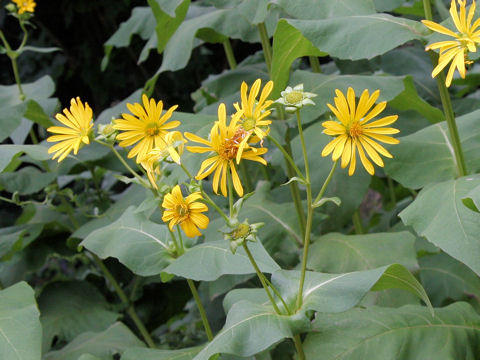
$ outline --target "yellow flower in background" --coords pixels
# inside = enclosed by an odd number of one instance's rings
[[[114,120],[115,123],[114,128],[123,132],[117,135],[116,139],[121,140],[118,145],[125,147],[136,144],[128,154],[128,159],[137,156],[137,163],[141,161],[153,148],[159,148],[163,149],[166,145],[165,138],[169,130],[178,127],[181,123],[178,121],[173,121],[167,122],[178,105],[174,105],[162,115],[163,105],[162,101],[156,103],[154,99],[150,99],[144,94],[142,97],[143,107],[140,103],[127,104],[127,107],[133,115],[129,114],[122,114],[123,119],[118,119]]]
[[[36,4],[34,0],[11,0],[17,5],[18,9],[18,14],[22,14],[25,12],[29,12],[33,13],[35,8]]]
[[[465,79],[466,73],[465,65],[473,62],[466,59],[468,52],[476,52],[476,43],[480,43],[480,29],[476,30],[480,25],[480,19],[477,19],[472,25],[472,22],[476,6],[475,1],[473,0],[467,15],[466,6],[466,1],[457,0],[460,7],[460,15],[457,10],[456,0],[451,0],[450,15],[458,31],[457,33],[452,31],[441,25],[429,20],[422,20],[422,23],[430,29],[436,32],[453,37],[455,39],[445,41],[437,42],[427,46],[425,50],[430,50],[439,49],[439,57],[438,64],[434,69],[431,77],[435,77],[451,62],[446,78],[446,86],[450,87],[455,69],[458,69],[460,76]]]
[[[371,162],[367,158],[366,153],[378,166],[383,167],[384,163],[379,154],[392,159],[392,155],[382,146],[376,142],[378,141],[390,144],[398,144],[399,140],[386,135],[396,134],[400,131],[394,128],[384,127],[393,123],[398,119],[398,115],[387,116],[377,120],[370,122],[386,108],[386,102],[381,102],[371,109],[381,93],[378,89],[370,96],[368,90],[364,90],[359,100],[358,105],[356,105],[355,93],[352,88],[348,88],[347,95],[347,99],[340,90],[336,89],[335,107],[330,104],[327,105],[339,121],[327,121],[321,124],[325,127],[324,133],[331,136],[335,136],[335,139],[328,143],[322,151],[322,156],[327,156],[333,152],[332,159],[335,161],[341,157],[341,165],[343,169],[350,163],[349,172],[350,176],[354,174],[356,166],[356,152],[358,151],[361,162],[369,174],[374,175],[374,168]]]
[[[203,161],[196,177],[197,181],[203,179],[215,171],[213,178],[213,191],[218,194],[219,183],[223,195],[227,197],[227,171],[231,172],[234,187],[239,197],[243,196],[243,188],[235,166],[235,161],[241,143],[248,134],[239,124],[240,118],[243,112],[239,111],[233,115],[229,125],[226,125],[226,109],[225,104],[221,103],[218,109],[218,120],[211,129],[209,141],[191,133],[185,133],[185,136],[188,140],[200,143],[207,146],[187,146],[187,150],[194,153],[200,153],[213,152],[214,155]],[[269,150],[265,148],[253,148],[247,145],[241,155],[240,159],[256,161],[261,163],[267,166],[267,162],[259,156],[266,153]]]
[[[201,213],[209,210],[206,205],[197,201],[203,199],[200,192],[195,192],[189,195],[184,199],[179,185],[176,185],[173,189],[171,193],[166,194],[163,201],[162,206],[165,210],[161,219],[165,222],[169,222],[169,228],[172,232],[174,227],[178,223],[188,237],[200,236],[201,234],[198,228],[205,229],[208,227],[209,221],[208,217]]]
[[[180,157],[183,152],[185,140],[181,133],[178,131],[172,131],[167,134],[165,138],[166,147],[162,148],[153,148],[144,158],[140,159],[140,163],[145,170],[152,186],[156,189],[158,189],[156,182],[158,175],[160,175],[160,162],[164,160],[170,160],[178,164],[182,163]]]
[[[47,142],[60,142],[48,148],[48,153],[56,152],[55,153],[52,159],[58,158],[58,162],[62,161],[73,150],[74,154],[76,155],[82,143],[87,144],[91,143],[89,137],[92,131],[93,123],[92,117],[93,113],[88,103],[83,104],[79,97],[75,99],[71,99],[71,104],[70,109],[64,109],[62,114],[56,114],[56,119],[66,126],[51,126],[46,130],[55,134],[47,138]]]
[[[268,108],[272,105],[273,101],[267,99],[273,89],[273,80],[266,83],[257,102],[257,97],[260,91],[261,85],[261,79],[257,79],[253,84],[248,94],[248,85],[242,81],[241,88],[241,106],[237,103],[233,104],[239,115],[239,119],[240,124],[246,133],[238,149],[236,161],[239,163],[244,149],[247,145],[247,142],[256,142],[262,140],[269,132],[268,126],[272,122],[266,118],[272,113]],[[254,138],[250,137],[255,134]]]

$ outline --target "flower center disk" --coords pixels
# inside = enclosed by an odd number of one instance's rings
[[[175,212],[178,214],[182,217],[187,216],[189,214],[189,210],[186,204],[178,204],[176,205],[175,206]]]
[[[297,91],[292,91],[285,96],[285,100],[290,104],[295,104],[302,101],[303,99],[303,95],[301,92]]]
[[[359,136],[359,135],[363,134],[363,129],[359,122],[356,122],[352,124],[349,129],[349,135],[354,138]]]

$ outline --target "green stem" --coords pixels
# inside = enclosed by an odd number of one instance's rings
[[[353,214],[352,218],[354,226],[355,232],[357,234],[364,234],[365,232],[363,228],[362,222],[358,208]]]
[[[335,170],[338,163],[338,160],[336,160],[333,164],[331,169],[325,181],[316,198],[315,199],[314,203],[316,203],[321,199],[325,192],[327,187],[333,176]]]
[[[229,206],[229,210],[230,218],[232,217],[233,213],[233,185],[231,176],[229,172],[227,170],[227,180],[228,192]]]
[[[265,60],[269,74],[271,74],[272,54],[272,50],[269,37],[267,31],[265,24],[266,23],[261,23],[257,25],[259,32],[261,40],[261,42],[264,54]]]
[[[445,74],[443,70],[436,76],[437,86],[439,91],[443,109],[453,147],[458,175],[460,177],[467,175],[467,170],[458,130],[448,89],[445,84]],[[433,20],[430,0],[423,0],[425,18],[430,21]],[[429,51],[433,66],[438,65],[438,56],[436,53]]]
[[[243,242],[243,247],[251,263],[254,268],[261,283],[274,309],[277,314],[281,314],[281,313],[271,293],[265,280],[265,278],[263,274],[260,270],[247,245],[246,241]]]
[[[297,125],[301,142],[302,147],[303,159],[304,157],[305,175],[306,173],[305,179],[308,185],[310,185],[310,176],[308,159],[306,146],[304,138],[303,130],[301,120],[300,112],[298,109],[296,112],[297,121]]]
[[[101,259],[96,255],[92,252],[93,259],[96,264],[104,274],[107,280],[108,280],[115,290],[115,291],[124,305],[127,306],[127,313],[131,318],[134,322],[147,344],[151,348],[156,348],[155,344],[149,333],[140,319],[137,314],[134,307],[130,302],[127,296],[116,280],[108,269],[103,263]]]
[[[232,47],[229,39],[228,39],[223,42],[223,45],[225,53],[230,69],[234,70],[237,66],[237,63],[235,59]]]
[[[14,75],[15,80],[19,91],[19,97],[22,102],[26,98],[22,88],[21,81],[19,75],[18,68],[16,60],[16,57],[18,57],[18,52],[12,50],[2,31],[0,29],[0,38],[2,41],[6,49],[7,56],[10,58]],[[22,45],[18,48],[20,49],[24,46]],[[24,41],[26,37],[24,34]],[[22,43],[23,45],[23,40]]]
[[[299,333],[293,337],[295,347],[298,354],[298,358],[299,360],[303,360],[305,359],[305,355],[303,349],[303,347]]]
[[[388,186],[390,198],[392,202],[394,207],[395,207],[397,203],[396,198],[395,192],[394,183],[391,177],[388,176],[387,179]]]
[[[264,278],[267,284],[272,290],[275,295],[279,298],[283,305],[287,314],[292,315],[292,313],[285,301],[279,292],[266,276]]]
[[[297,176],[303,180],[305,181],[306,180],[303,174],[296,165],[294,161],[290,155],[285,149],[275,138],[268,134],[267,139],[269,140],[281,151],[283,155],[286,160],[295,171]]]
[[[194,283],[191,279],[187,279],[187,282],[189,286],[196,303],[198,309],[202,320],[203,325],[207,335],[208,340],[211,341],[213,340],[213,336],[208,319],[206,315],[206,312],[199,296]]]
[[[318,57],[314,56],[309,56],[309,60],[311,68],[314,73],[322,73],[320,63]]]

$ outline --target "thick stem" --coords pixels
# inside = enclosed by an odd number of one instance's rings
[[[311,68],[314,73],[322,73],[320,63],[318,57],[314,56],[309,56],[309,60]]]
[[[272,50],[269,37],[267,31],[265,24],[266,23],[261,23],[257,25],[259,32],[261,40],[261,42],[264,54],[265,60],[269,74],[271,74],[272,54]]]
[[[211,341],[213,340],[213,336],[208,319],[206,315],[206,312],[199,296],[194,283],[191,279],[187,279],[187,282],[194,298],[201,317],[203,325],[207,335],[208,340]]]
[[[96,264],[104,274],[106,278],[110,283],[119,297],[122,302],[127,308],[127,312],[136,325],[142,336],[150,348],[156,348],[155,344],[149,333],[140,319],[137,314],[134,307],[130,302],[127,296],[116,280],[108,269],[103,263],[101,259],[96,255],[92,252],[93,259]]]
[[[443,70],[436,76],[437,86],[439,91],[443,109],[453,147],[458,175],[460,177],[467,175],[467,170],[458,130],[448,89],[445,84],[445,75]],[[423,0],[425,18],[430,21],[433,20],[430,0]],[[438,58],[437,54],[429,51],[432,63],[435,67],[438,63]]]
[[[223,42],[223,45],[225,53],[230,69],[234,70],[237,66],[237,63],[235,59],[232,47],[229,39],[228,39]]]
[[[298,354],[298,360],[305,360],[305,356],[301,340],[300,335],[295,335],[294,338],[293,337],[295,347]]]
[[[354,226],[355,232],[355,234],[364,234],[365,232],[363,228],[362,222],[358,208],[353,214],[352,218]]]
[[[299,135],[302,147],[302,151],[304,160],[305,172],[305,179],[308,185],[310,184],[310,176],[308,158],[307,154],[307,150],[304,138],[303,130],[301,122],[300,112],[298,109],[296,112],[297,121],[297,125],[299,133]]]

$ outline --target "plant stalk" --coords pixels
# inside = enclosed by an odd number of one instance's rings
[[[194,298],[201,317],[203,325],[207,335],[208,340],[211,341],[213,340],[213,336],[212,332],[206,313],[194,283],[191,279],[187,279],[187,282]]]
[[[257,25],[259,32],[261,40],[262,47],[264,54],[265,60],[269,74],[271,74],[272,56],[272,50],[269,37],[267,31],[265,24],[263,22]]]
[[[318,57],[314,56],[309,56],[309,60],[311,68],[314,73],[322,73],[320,63]]]
[[[230,69],[234,70],[237,66],[237,63],[235,59],[232,47],[229,39],[228,39],[223,42],[223,45],[225,53]]]

